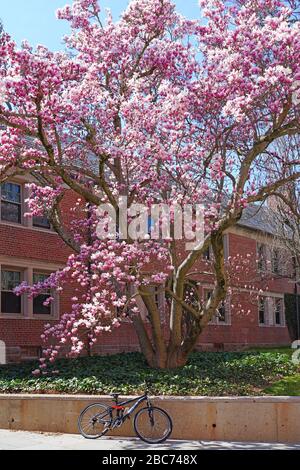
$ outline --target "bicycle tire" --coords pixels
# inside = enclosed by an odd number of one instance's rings
[[[112,422],[110,413],[109,412],[110,408],[104,404],[100,403],[93,403],[95,404],[88,405],[81,413],[78,419],[78,425],[79,431],[82,436],[87,439],[97,439],[101,437],[108,432]],[[89,434],[85,428],[83,420],[87,417],[87,412],[92,412],[90,413],[91,419],[90,428],[96,432],[93,434]],[[99,432],[95,427],[98,419],[97,415],[103,415],[98,422],[98,426]],[[95,421],[93,424],[93,419]]]
[[[138,437],[143,441],[149,444],[157,444],[161,443],[165,441],[169,438],[171,434],[173,429],[173,425],[172,420],[168,413],[162,409],[154,406],[150,408],[146,407],[139,410],[135,416],[134,421],[134,429]],[[163,436],[158,436],[160,437],[150,439],[145,435],[145,431],[141,429],[142,424],[141,419],[146,419],[146,422],[143,427],[147,427],[148,423],[147,418],[145,414],[146,412],[148,415],[148,419],[152,428],[153,433],[154,431],[154,426],[151,422],[151,418],[149,414],[151,412],[156,415],[164,418],[167,424],[167,428],[164,432]],[[154,417],[154,422],[156,418],[158,418]]]

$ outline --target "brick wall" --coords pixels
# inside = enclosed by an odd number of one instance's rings
[[[230,302],[230,320],[228,325],[209,325],[201,335],[198,346],[201,349],[240,349],[248,346],[261,345],[280,345],[288,344],[290,340],[286,326],[258,326],[258,308],[249,293],[241,290],[236,295],[239,300]],[[0,256],[13,259],[19,259],[49,263],[63,264],[70,252],[57,235],[48,231],[32,229],[10,225],[0,224]],[[37,355],[41,342],[40,336],[43,332],[44,322],[49,323],[49,320],[25,319],[9,319],[0,317],[0,340],[4,340],[14,360],[19,356],[30,357]],[[103,333],[92,353],[106,354],[139,350],[138,340],[132,325],[127,322],[111,333]],[[228,255],[233,257],[239,254],[243,256],[250,254],[250,270],[242,281],[247,283],[251,282],[259,287],[261,281],[258,276],[256,264],[256,241],[254,234],[241,233],[228,233]],[[285,278],[267,280],[269,292],[280,294],[293,291],[293,283]],[[70,311],[70,299],[72,295],[72,290],[71,286],[60,299],[60,314]],[[64,201],[64,212],[68,224],[73,216],[70,209],[74,204],[74,196],[69,192]],[[211,285],[213,281],[212,276],[206,275],[196,279],[204,286]],[[201,259],[197,264],[200,270],[205,269],[205,262]]]
[[[27,262],[34,266],[37,262],[36,268],[42,266],[46,269],[51,265],[63,266],[71,251],[64,243],[57,234],[49,230],[30,228],[23,225],[18,226],[13,224],[0,223],[0,262],[5,265],[10,265],[10,260],[15,262],[22,262],[22,266],[26,266]],[[37,356],[42,344],[40,336],[43,332],[45,323],[55,323],[52,320],[27,318],[15,319],[4,318],[0,316],[0,338],[5,342],[8,349],[8,359],[18,360],[21,356],[30,358]],[[62,206],[65,216],[65,223],[68,225],[74,216],[70,209],[74,206],[75,195],[68,191],[63,201]],[[70,311],[72,291],[71,286],[65,290],[59,301],[60,314]]]

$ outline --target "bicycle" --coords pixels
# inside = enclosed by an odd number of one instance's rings
[[[125,421],[130,419],[132,414],[138,407],[142,403],[146,401],[148,406],[142,408],[135,414],[134,421],[134,429],[137,436],[143,441],[150,444],[158,444],[163,442],[169,438],[173,429],[172,419],[167,412],[160,408],[152,405],[148,395],[148,390],[143,395],[123,402],[119,402],[120,393],[113,393],[109,395],[114,399],[115,405],[108,406],[101,403],[95,403],[86,407],[79,416],[78,423],[79,430],[82,436],[88,439],[99,439],[111,430],[123,425]],[[129,408],[125,407],[130,403],[135,403]]]

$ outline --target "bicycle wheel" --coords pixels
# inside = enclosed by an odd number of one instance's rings
[[[109,408],[105,405],[99,403],[97,404],[93,404],[86,407],[79,416],[78,423],[79,430],[82,436],[88,439],[96,439],[100,437],[108,431],[110,427],[111,423],[111,418]]]
[[[134,422],[134,428],[137,435],[141,440],[150,444],[154,444],[161,443],[168,439],[172,432],[173,426],[172,421],[169,415],[163,410],[157,407],[152,407],[150,408],[146,407],[139,410],[135,417]]]

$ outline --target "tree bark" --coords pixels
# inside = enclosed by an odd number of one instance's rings
[[[164,334],[161,322],[160,313],[155,302],[154,297],[152,293],[150,288],[144,286],[140,288],[140,293],[148,312],[151,325],[153,342],[154,348],[155,359],[155,363],[157,368],[164,368],[166,364],[167,356],[166,344],[165,341]]]

